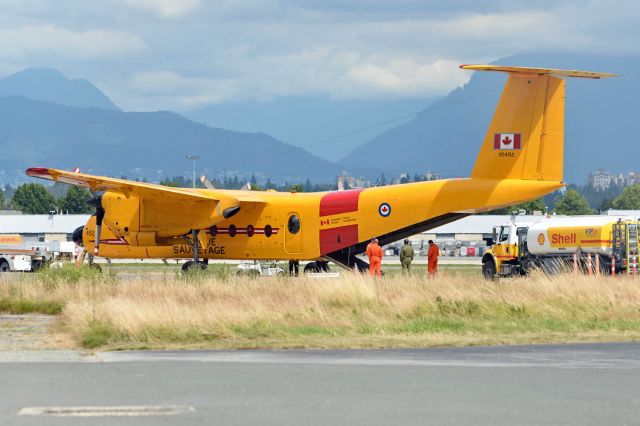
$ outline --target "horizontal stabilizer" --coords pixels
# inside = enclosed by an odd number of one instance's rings
[[[546,75],[561,77],[566,77],[587,78],[596,79],[614,77],[618,76],[617,74],[609,73],[596,72],[573,70],[565,70],[541,68],[520,67],[512,66],[490,65],[460,65],[461,69],[476,71],[492,71],[510,73],[523,74]]]

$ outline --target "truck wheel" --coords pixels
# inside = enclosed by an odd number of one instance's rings
[[[41,261],[34,261],[32,264],[32,272],[35,272],[43,268],[44,267],[44,263]]]
[[[2,259],[1,261],[0,259],[0,273],[3,272],[10,272],[10,269],[9,264],[6,260]]]
[[[494,280],[496,277],[496,267],[494,261],[490,259],[486,260],[482,263],[482,273],[484,278],[488,280]]]

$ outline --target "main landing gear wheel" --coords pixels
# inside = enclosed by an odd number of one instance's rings
[[[196,262],[191,260],[186,262],[182,265],[182,271],[185,272],[194,269],[206,270],[207,268],[207,264],[201,261]]]
[[[8,262],[7,261],[3,259],[4,260],[0,260],[0,272],[10,272],[10,267]]]
[[[330,272],[329,263],[328,261],[313,261],[306,264],[303,270],[304,273],[326,273]]]
[[[102,270],[101,266],[95,263],[89,263],[88,266],[89,268],[94,270],[98,272],[102,272]]]

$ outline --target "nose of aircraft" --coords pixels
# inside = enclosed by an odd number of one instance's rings
[[[83,234],[84,226],[80,226],[73,231],[72,236],[72,241],[78,245],[81,246],[83,245]]]

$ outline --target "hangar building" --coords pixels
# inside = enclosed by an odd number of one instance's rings
[[[37,215],[3,214],[0,217],[0,235],[13,234],[20,234],[25,243],[36,242],[70,241],[72,233],[77,227],[82,226],[86,223],[90,215],[73,215],[69,214]]]

